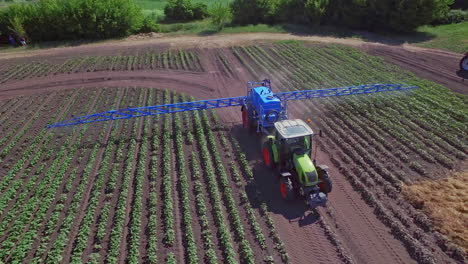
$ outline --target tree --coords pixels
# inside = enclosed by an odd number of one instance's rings
[[[231,3],[231,7],[233,16],[233,21],[234,23],[243,25],[248,24],[255,24],[272,22],[272,17],[274,8],[274,1],[266,0],[235,0]]]
[[[211,19],[212,23],[220,30],[223,28],[226,23],[232,19],[232,15],[230,7],[228,4],[224,4],[220,2],[215,2],[212,6],[209,12]]]

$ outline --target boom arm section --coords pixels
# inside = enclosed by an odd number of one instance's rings
[[[401,91],[418,88],[417,86],[409,86],[401,84],[371,84],[369,85],[365,85],[348,87],[325,89],[297,91],[279,93],[273,94],[282,101],[293,100],[298,100],[315,98],[322,97],[342,96],[364,94],[393,91]]]
[[[188,111],[192,111],[245,105],[247,101],[253,99],[246,96],[244,97],[236,97],[197,101],[170,104],[123,109],[119,110],[112,110],[105,112],[85,116],[77,117],[55,124],[49,125],[48,128],[70,126],[95,122],[125,119],[137,117],[181,112]],[[410,86],[399,84],[371,84],[369,85],[355,86],[349,87],[301,91],[287,92],[272,94],[271,95],[281,100],[284,104],[284,108],[286,108],[286,101],[291,100],[298,100],[325,97],[366,94],[379,92],[396,91],[402,91],[417,88],[417,86]]]
[[[60,123],[49,125],[48,128],[70,126],[95,122],[125,119],[137,117],[182,112],[227,107],[243,105],[246,97],[233,97],[231,98],[225,98],[209,100],[187,102],[170,104],[124,109],[120,110],[112,110],[105,112],[73,118]]]

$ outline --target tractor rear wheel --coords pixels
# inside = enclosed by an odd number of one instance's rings
[[[320,189],[320,191],[326,194],[330,193],[332,190],[332,182],[330,178],[327,170],[320,170],[318,174],[320,182],[318,185]]]
[[[288,177],[281,177],[280,184],[280,191],[282,198],[288,201],[291,201],[295,199],[295,194],[291,179]]]
[[[463,71],[468,72],[468,55],[467,55],[463,57],[460,62],[460,69]]]
[[[275,163],[273,153],[272,147],[270,143],[269,142],[265,142],[263,145],[262,149],[262,153],[265,165],[269,168],[271,168],[271,169],[275,167]]]

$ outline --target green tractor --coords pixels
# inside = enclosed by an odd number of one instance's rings
[[[280,179],[280,192],[282,197],[286,200],[291,201],[299,198],[305,200],[308,206],[312,209],[326,204],[327,200],[327,196],[332,190],[332,183],[328,171],[328,167],[323,165],[315,166],[311,158],[312,154],[312,138],[314,135],[312,129],[302,120],[296,119],[294,120],[283,120],[274,123],[274,129],[272,134],[265,137],[263,141],[262,152],[265,165],[270,168],[278,171]]]

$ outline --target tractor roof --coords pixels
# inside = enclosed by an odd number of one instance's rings
[[[299,119],[296,119],[292,120],[284,120],[277,122],[274,124],[276,129],[280,134],[282,137],[286,139],[291,138],[301,137],[314,134],[312,130],[303,120]]]

